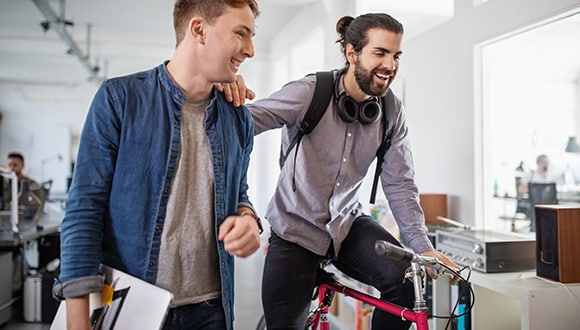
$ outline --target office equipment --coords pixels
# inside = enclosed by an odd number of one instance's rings
[[[580,282],[580,238],[580,207],[576,206],[568,206],[558,205],[550,206],[547,205],[543,206],[536,206],[536,239],[537,243],[536,256],[536,261],[537,275],[546,278],[565,283]]]
[[[43,294],[42,289],[42,275],[27,276],[24,282],[23,295],[23,317],[26,322],[42,322],[42,298]]]
[[[446,230],[438,230],[436,233],[436,243],[437,249],[458,264],[470,266],[474,269],[483,272],[489,273],[508,272],[531,269],[535,269],[535,239],[529,236],[513,233],[498,232],[489,230],[458,230],[454,231]]]
[[[121,329],[126,330],[136,330],[161,329],[172,299],[172,294],[168,291],[130,275],[102,264],[101,269],[106,282],[112,290],[103,289],[103,295],[101,292],[90,295],[90,311],[95,330]],[[57,313],[49,329],[54,330],[66,329],[66,304],[63,300],[59,306]]]
[[[3,269],[0,273],[0,328],[11,319],[12,313],[11,314],[12,294],[12,276],[13,272],[12,263],[12,252],[0,252],[0,269]]]
[[[64,212],[46,212],[41,216],[37,226],[31,226],[25,227],[19,230],[17,235],[10,229],[10,225],[2,227],[0,231],[0,249],[14,252],[16,258],[20,258],[23,262],[13,263],[14,258],[12,254],[5,262],[9,262],[9,268],[2,263],[0,275],[5,275],[9,280],[10,285],[6,286],[12,296],[12,289],[15,288],[15,293],[11,300],[0,306],[0,324],[5,312],[9,313],[14,304],[23,302],[23,298],[25,278],[28,268],[28,261],[24,262],[27,254],[22,252],[29,242],[35,241],[49,235],[58,235],[61,222]],[[9,215],[0,214],[0,224],[10,223]],[[40,263],[40,267],[45,266]]]
[[[10,218],[10,227],[13,233],[19,233],[18,222],[18,204],[17,200],[18,196],[18,186],[16,173],[8,169],[0,167],[0,175],[10,179],[11,193],[11,204],[10,211],[8,211]],[[0,210],[1,214],[0,215],[1,217],[5,211]]]
[[[475,292],[476,302],[471,314],[471,328],[476,330],[499,329],[542,330],[578,329],[580,318],[578,296],[580,296],[580,283],[564,284],[543,279],[536,276],[534,270],[528,271],[500,273],[492,273],[472,272],[470,279],[472,287]],[[450,309],[449,285],[447,281],[434,281],[435,299],[434,312],[438,315],[446,315]],[[446,320],[436,319],[436,329],[444,329]]]
[[[52,288],[55,279],[59,274],[60,259],[57,258],[42,267],[40,271],[30,270],[24,281],[23,292],[23,317],[26,322],[39,322],[50,323],[53,319],[58,308],[59,303],[52,296]]]
[[[534,207],[537,205],[547,205],[558,204],[558,194],[557,190],[556,183],[547,183],[529,182],[528,185],[528,196],[529,202],[532,208],[530,214],[529,213],[531,231],[535,231],[536,224],[535,215],[535,211]]]

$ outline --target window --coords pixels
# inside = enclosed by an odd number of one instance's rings
[[[537,155],[546,154],[550,160],[548,168],[550,180],[556,182],[562,203],[580,203],[580,153],[565,152],[567,141],[572,137],[580,137],[580,13],[576,11],[511,36],[487,44],[481,47],[482,73],[482,89],[483,185],[484,228],[506,230],[512,226],[499,218],[503,215],[516,215],[516,169],[521,164],[528,177],[535,168]],[[527,224],[524,220],[515,226],[518,231],[526,231]],[[493,197],[495,192],[500,197]]]

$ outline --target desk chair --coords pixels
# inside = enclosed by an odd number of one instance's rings
[[[43,204],[49,199],[49,196],[53,181],[52,179],[46,181],[41,183],[41,187],[42,187],[44,193]]]
[[[500,219],[512,222],[511,223],[511,232],[517,232],[518,230],[516,226],[516,221],[524,221],[528,223],[531,217],[532,207],[528,198],[526,194],[519,192],[522,179],[521,177],[515,177],[515,184],[516,196],[515,198],[516,202],[516,206],[515,213],[510,215],[506,214],[499,216]]]
[[[558,199],[557,192],[556,183],[541,183],[529,182],[528,185],[528,189],[529,201],[531,206],[530,219],[530,230],[535,231],[536,224],[535,217],[535,205],[547,205],[558,204]]]

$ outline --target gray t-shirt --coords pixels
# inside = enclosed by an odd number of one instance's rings
[[[212,168],[211,153],[205,130],[206,109],[210,99],[198,101],[187,100],[182,108],[181,145],[176,171],[171,188],[161,241],[159,261],[155,284],[172,292],[174,296],[172,306],[196,303],[219,297],[221,293],[219,259],[217,248],[213,199],[214,189],[214,176]]]

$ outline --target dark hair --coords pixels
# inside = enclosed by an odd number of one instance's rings
[[[544,160],[548,160],[548,156],[545,154],[541,154],[537,156],[536,160],[536,164],[540,165],[539,164],[540,162]]]
[[[184,30],[185,26],[193,16],[197,15],[203,18],[211,24],[226,11],[226,6],[237,8],[241,8],[248,5],[256,18],[259,14],[259,9],[256,0],[176,0],[174,7],[173,13],[174,27],[176,35],[176,45],[178,45],[184,37]]]
[[[403,34],[404,32],[403,25],[391,16],[384,13],[369,13],[354,18],[350,16],[345,16],[339,19],[336,25],[336,30],[340,38],[336,42],[340,44],[342,54],[346,56],[345,52],[347,44],[352,44],[355,52],[359,53],[368,43],[368,30],[375,28],[386,30],[399,34]]]
[[[12,158],[18,158],[23,164],[24,162],[24,158],[22,154],[17,152],[12,152],[10,153],[9,153],[7,158],[9,159]]]

